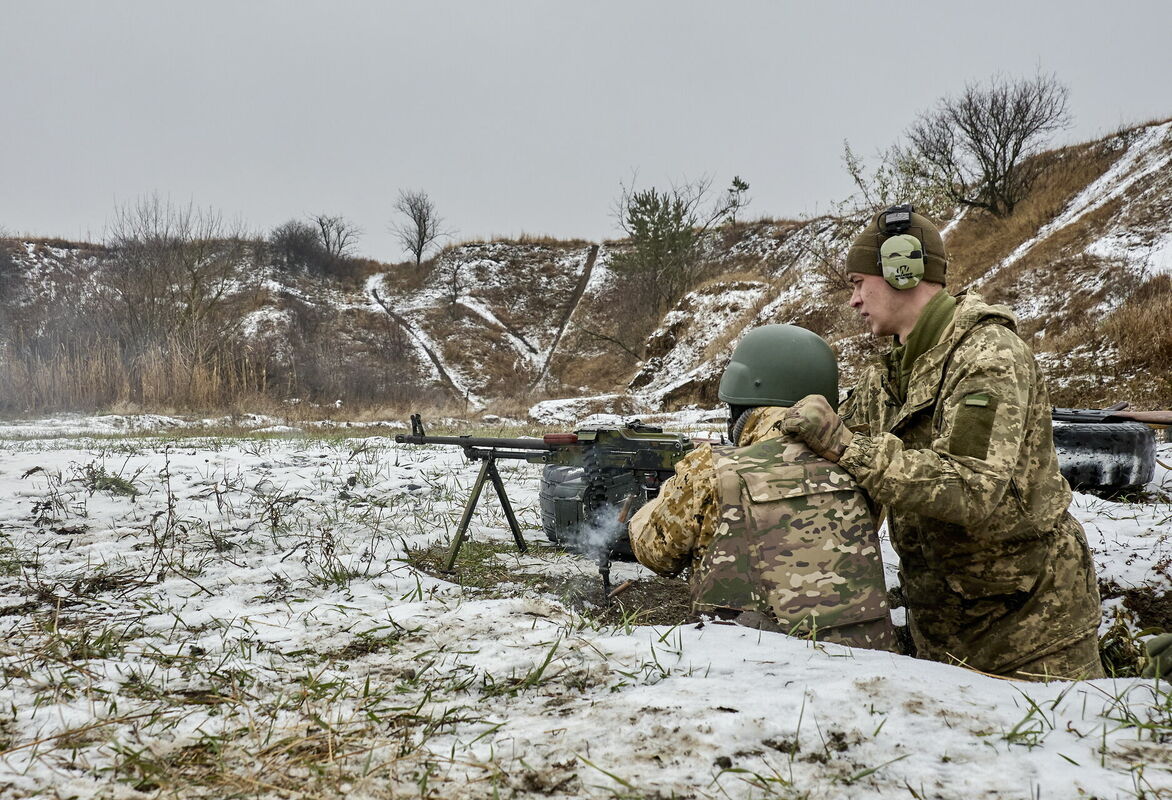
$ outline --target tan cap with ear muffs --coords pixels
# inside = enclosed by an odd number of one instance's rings
[[[879,263],[883,277],[893,288],[901,290],[912,288],[920,283],[924,275],[925,266],[921,244],[917,238],[909,234],[898,234],[885,240],[880,247],[879,256]]]
[[[947,257],[939,231],[931,221],[916,212],[911,204],[891,207],[875,216],[867,227],[856,237],[847,254],[846,272],[880,275],[896,290],[910,289],[925,280],[943,285],[946,281]]]

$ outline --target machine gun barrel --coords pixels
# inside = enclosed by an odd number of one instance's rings
[[[487,437],[457,436],[431,436],[426,433],[419,414],[413,414],[411,418],[412,434],[396,434],[395,441],[400,444],[457,446],[463,448],[468,458],[479,460],[493,458],[503,458],[543,460],[545,454],[577,442],[577,437],[573,435],[555,434],[542,439],[532,438],[515,438],[511,439]]]
[[[396,442],[402,444],[425,445],[441,445],[458,446],[463,448],[500,449],[538,451],[548,451],[557,449],[559,445],[547,443],[541,439],[531,438],[517,438],[513,439],[465,436],[441,436],[398,434],[394,437]]]

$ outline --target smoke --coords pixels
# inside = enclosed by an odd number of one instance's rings
[[[609,554],[615,543],[626,533],[626,524],[619,521],[621,504],[607,503],[591,509],[591,519],[578,526],[574,549],[583,556],[597,561]]]

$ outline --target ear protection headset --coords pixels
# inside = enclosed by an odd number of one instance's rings
[[[905,232],[911,227],[914,206],[908,204],[891,207],[879,215],[878,228],[889,237],[881,245],[878,255],[878,265],[886,282],[897,290],[911,289],[920,283],[923,277],[925,266],[921,240]]]

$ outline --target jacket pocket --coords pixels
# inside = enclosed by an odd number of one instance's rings
[[[1047,547],[1032,547],[1015,553],[952,564],[945,568],[945,581],[951,590],[967,599],[972,600],[1023,593],[1030,594],[1042,579],[1047,557]]]
[[[842,468],[829,462],[813,461],[802,464],[766,467],[751,466],[736,470],[746,492],[754,503],[767,503],[828,492],[855,491],[856,485],[853,478]]]
[[[965,396],[955,412],[948,447],[950,453],[956,456],[983,459],[987,458],[998,401],[996,397],[986,393],[976,393]]]

